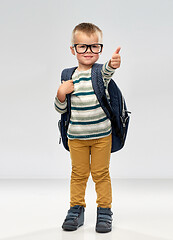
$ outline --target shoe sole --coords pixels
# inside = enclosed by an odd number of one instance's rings
[[[81,225],[75,226],[67,225],[61,228],[63,228],[63,230],[68,231],[75,231],[76,230],[84,224],[79,224]]]
[[[111,228],[107,229],[103,228],[96,228],[96,232],[101,233],[107,233],[111,231],[112,229]]]

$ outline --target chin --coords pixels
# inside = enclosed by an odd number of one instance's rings
[[[90,61],[92,60],[88,61],[85,61],[85,64],[94,64],[98,59],[94,60]]]

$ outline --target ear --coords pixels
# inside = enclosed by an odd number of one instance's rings
[[[71,46],[70,45],[71,52],[74,56],[75,55],[75,51],[73,47]]]

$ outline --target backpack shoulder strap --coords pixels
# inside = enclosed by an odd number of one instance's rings
[[[65,112],[65,113],[61,115],[61,121],[65,121],[65,125],[67,125],[64,127],[67,127],[69,123],[71,114],[71,93],[66,95],[67,101],[67,112]],[[61,82],[64,81],[66,81],[72,79],[72,75],[75,70],[78,67],[73,67],[71,68],[67,68],[62,71],[61,76]],[[64,126],[63,124],[62,126]]]
[[[67,68],[62,71],[61,76],[61,82],[64,81],[70,80],[72,77],[73,72],[74,72],[77,67],[73,67],[71,68]]]
[[[94,86],[93,87],[97,88],[96,90],[99,94],[99,95],[103,96],[105,93],[104,83],[103,80],[101,71],[103,66],[103,64],[101,64],[95,63],[92,68],[92,75],[91,73],[93,80],[94,78],[95,83],[95,85],[93,81]]]
[[[91,76],[94,91],[101,106],[104,111],[113,124],[115,128],[116,133],[119,138],[122,139],[122,135],[118,126],[117,121],[117,116],[113,113],[112,108],[106,96],[105,87],[104,89],[104,84],[101,71],[102,69],[103,64],[94,64],[92,70],[92,78]],[[111,93],[110,91],[111,95],[115,95],[117,91],[115,91],[116,85],[115,83],[114,85]],[[111,80],[113,84],[113,80],[111,78]]]
[[[99,64],[95,63],[92,68],[91,77],[93,88],[99,102],[104,111],[108,117],[109,118],[111,118],[109,110],[107,108],[107,104],[104,103],[108,101],[107,99],[105,90],[104,85],[104,84],[101,71],[102,69],[103,64]]]

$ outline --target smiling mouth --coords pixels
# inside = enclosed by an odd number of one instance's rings
[[[94,56],[83,56],[86,58],[92,58]]]

